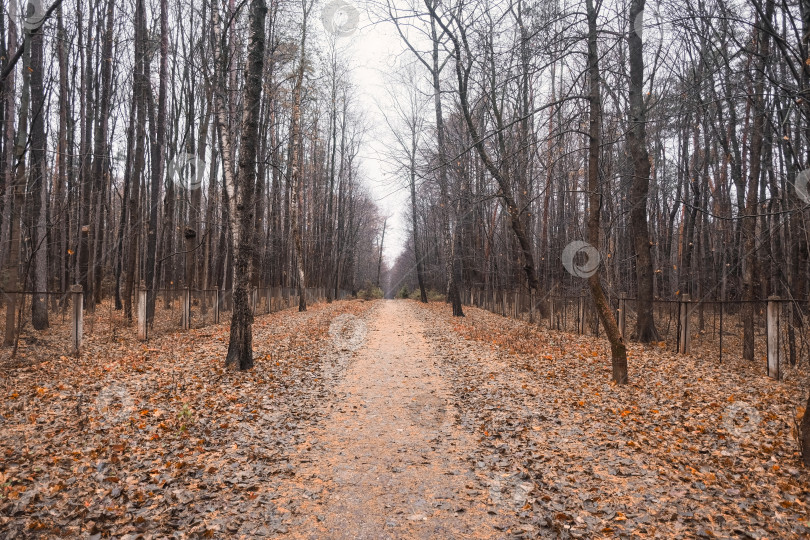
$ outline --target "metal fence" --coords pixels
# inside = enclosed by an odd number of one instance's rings
[[[744,331],[745,311],[752,310],[753,325],[749,347],[753,345],[754,360],[765,362],[767,374],[779,378],[781,366],[797,364],[810,358],[810,341],[807,334],[806,314],[810,312],[810,303],[772,297],[766,300],[742,301],[690,300],[688,296],[675,300],[653,300],[653,312],[660,346],[679,353],[707,355],[721,361],[730,355],[743,356],[745,345],[743,337]],[[530,321],[556,331],[598,336],[603,333],[591,295],[563,296],[546,296],[533,299],[524,291],[474,289],[467,290],[464,296],[465,303],[508,317]],[[638,315],[638,300],[620,295],[608,298],[622,334],[633,339]]]
[[[131,320],[127,320],[122,310],[115,310],[112,299],[107,298],[98,305],[88,306],[80,286],[76,285],[71,290],[58,292],[0,291],[0,336],[7,346],[0,350],[0,360],[14,355],[19,359],[26,359],[35,354],[39,361],[80,353],[84,338],[95,335],[107,335],[111,342],[121,339],[139,339],[143,341],[168,333],[200,328],[230,321],[233,307],[231,290],[178,288],[155,290],[155,311],[150,321],[146,316],[146,299],[151,290],[139,289],[134,295]],[[274,287],[253,288],[249,293],[250,305],[256,315],[268,314],[298,306],[298,288]],[[42,330],[35,329],[32,315],[32,302],[45,302],[48,327]],[[309,288],[304,291],[308,305],[327,301],[327,288]],[[350,297],[350,292],[339,290],[336,300]],[[14,309],[7,309],[13,304]]]

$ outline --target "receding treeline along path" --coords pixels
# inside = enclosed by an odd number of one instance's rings
[[[630,385],[612,385],[609,352],[598,339],[553,332],[469,307],[465,319],[452,318],[448,305],[401,300],[316,304],[303,313],[287,310],[256,318],[254,342],[255,367],[242,373],[221,367],[227,344],[227,324],[157,337],[144,346],[127,334],[90,336],[82,357],[13,366],[3,370],[0,424],[0,529],[3,537],[145,537],[438,538],[569,537],[714,537],[796,538],[808,535],[808,472],[801,468],[793,427],[802,391],[797,383],[767,379],[760,366],[731,358],[719,366],[715,359],[675,355],[659,347],[630,347]]]

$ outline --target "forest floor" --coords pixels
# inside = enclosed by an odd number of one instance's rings
[[[678,356],[658,347],[630,346],[630,385],[611,385],[609,356],[605,340],[553,332],[468,307],[464,319],[453,319],[446,304],[422,305],[412,301],[349,301],[314,305],[305,313],[288,310],[258,317],[254,326],[255,368],[243,373],[224,369],[228,324],[160,335],[143,345],[122,333],[91,335],[80,359],[50,356],[40,361],[5,363],[0,376],[0,537],[9,538],[48,537],[123,538],[194,537],[385,538],[640,537],[798,538],[810,536],[810,474],[800,466],[794,421],[807,390],[806,375],[790,371],[783,382],[766,378],[761,367],[731,357],[722,364],[696,356]],[[37,359],[36,343],[27,348],[28,359]]]

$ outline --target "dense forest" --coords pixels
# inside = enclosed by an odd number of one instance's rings
[[[574,295],[588,287],[614,346],[620,344],[606,300],[625,293],[637,300],[638,321],[629,334],[643,343],[659,339],[651,306],[655,300],[673,300],[687,294],[694,300],[739,301],[746,346],[743,355],[752,360],[755,301],[775,296],[793,301],[790,324],[803,328],[808,288],[807,212],[810,121],[810,10],[806,3],[763,0],[728,1],[537,3],[518,0],[505,3],[467,2],[402,5],[391,1],[381,10],[398,28],[420,77],[392,116],[400,144],[396,159],[411,185],[411,244],[392,267],[390,293],[421,288],[452,291],[503,290],[534,294],[538,309],[549,295]]]
[[[320,27],[317,47],[309,34],[318,18],[311,2],[297,7],[232,1],[225,5],[209,2],[88,1],[43,3],[33,0],[22,9],[15,1],[4,3],[0,26],[3,60],[0,171],[3,192],[0,237],[4,292],[61,293],[75,283],[82,284],[88,311],[108,298],[132,320],[136,289],[147,287],[151,312],[159,290],[177,288],[235,290],[249,263],[253,269],[246,286],[320,287],[335,293],[342,289],[354,291],[375,279],[374,242],[381,224],[375,205],[360,180],[356,158],[365,131],[342,60]],[[36,330],[49,326],[46,296],[38,293],[27,305]],[[14,340],[15,298],[7,294],[6,343]]]
[[[0,537],[7,538],[123,537],[286,538],[809,538],[810,509],[810,0],[3,0],[0,16],[0,311]]]
[[[621,292],[634,298],[637,316],[628,337],[644,343],[659,340],[652,303],[680,297],[737,302],[744,336],[743,357],[753,360],[756,302],[774,296],[788,300],[792,362],[797,362],[794,329],[805,327],[808,256],[806,232],[810,146],[809,10],[805,4],[762,0],[646,4],[644,0],[621,3],[438,3],[368,3],[362,20],[394,28],[402,45],[395,104],[384,112],[394,143],[390,152],[399,183],[409,191],[410,242],[387,276],[388,296],[418,289],[423,301],[430,289],[446,297],[459,317],[471,291],[523,291],[532,311],[545,312],[548,297],[588,290],[612,348],[615,381],[626,380],[625,341],[611,305]],[[89,311],[107,297],[131,319],[136,288],[147,288],[150,317],[159,290],[182,287],[233,291],[235,329],[249,327],[248,290],[256,286],[321,287],[332,297],[380,285],[386,222],[364,186],[358,156],[368,132],[343,43],[357,31],[360,9],[346,2],[178,2],[57,1],[49,5],[30,0],[21,14],[15,1],[4,5],[2,93],[0,256],[7,309],[6,343],[13,341],[19,290],[32,294],[31,321],[35,330],[48,327],[47,296],[81,283]],[[239,342],[245,363],[249,332],[232,332],[232,346]]]

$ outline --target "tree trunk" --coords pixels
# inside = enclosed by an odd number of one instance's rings
[[[643,94],[644,68],[642,36],[637,33],[642,26],[633,24],[637,17],[643,13],[645,0],[632,0],[629,11],[630,30],[628,36],[630,73],[629,96],[629,129],[627,135],[627,145],[633,166],[633,179],[630,191],[631,219],[636,260],[637,293],[638,297],[637,310],[636,338],[639,342],[648,343],[659,339],[653,316],[653,267],[651,255],[651,245],[647,217],[647,206],[650,172],[651,166],[646,144],[646,114]]]
[[[150,199],[145,268],[146,286],[149,290],[147,297],[147,319],[151,325],[154,318],[156,297],[159,279],[156,269],[157,233],[161,184],[164,169],[166,137],[167,99],[168,71],[168,11],[167,0],[160,0],[160,55],[158,101],[156,118],[150,115],[150,125],[154,119],[151,153]]]
[[[43,330],[48,328],[47,295],[43,294],[47,288],[47,240],[46,205],[47,184],[44,177],[46,156],[45,115],[45,98],[43,82],[44,75],[43,48],[43,36],[41,31],[26,30],[26,41],[30,44],[31,126],[30,170],[28,192],[30,236],[31,262],[33,277],[32,283],[35,293],[32,299],[32,324],[35,330]]]
[[[597,13],[592,0],[586,0],[588,24],[588,79],[590,112],[589,127],[588,184],[589,198],[588,231],[589,242],[598,252],[600,244],[600,222],[601,192],[599,182],[599,156],[601,148],[601,140],[602,106],[597,44]],[[611,356],[613,381],[619,384],[627,384],[628,380],[626,346],[615,319],[613,312],[604,294],[598,272],[594,272],[588,279],[593,300],[611,346]]]
[[[20,98],[18,127],[13,146],[14,153],[12,161],[17,167],[9,166],[9,188],[12,193],[8,214],[9,224],[9,249],[7,275],[8,288],[16,292],[23,286],[20,274],[21,213],[24,203],[25,179],[25,164],[24,157],[28,125],[29,87],[29,73],[30,51],[23,51],[23,77],[22,94]],[[17,312],[20,295],[12,294],[8,297],[4,341],[4,345],[14,345],[17,337]],[[16,3],[12,2],[9,15],[9,36],[10,42],[16,43],[16,20],[17,16]],[[12,110],[15,97],[12,84],[14,75],[12,73],[6,81],[8,92],[6,97],[10,102],[8,110]],[[13,115],[9,115],[7,122],[8,133],[13,139]]]
[[[436,28],[436,19],[432,16],[431,24],[432,54],[430,68],[433,87],[433,97],[436,121],[436,132],[438,156],[439,162],[438,167],[440,194],[440,205],[442,209],[442,228],[445,258],[445,266],[448,300],[451,304],[453,316],[464,317],[459,290],[457,266],[455,260],[456,256],[450,224],[450,214],[451,208],[449,195],[447,170],[448,166],[446,148],[444,119],[441,98],[440,77],[441,71],[439,59],[440,41]],[[438,0],[425,0],[426,4],[431,11]],[[435,3],[430,5],[430,1]]]
[[[751,134],[749,182],[742,228],[742,235],[744,243],[743,260],[743,286],[745,303],[742,310],[743,326],[743,359],[754,361],[755,356],[754,345],[754,328],[756,289],[756,265],[758,248],[756,234],[756,216],[758,209],[758,194],[761,178],[764,131],[766,122],[765,95],[765,85],[766,71],[770,48],[770,37],[765,28],[760,28],[757,33],[758,41],[754,88],[752,100],[753,110],[753,120]],[[773,2],[767,2],[766,16],[768,20],[766,24],[769,25],[773,10]]]
[[[301,190],[302,181],[300,177],[301,130],[301,112],[303,84],[306,56],[307,20],[312,5],[311,1],[307,6],[307,0],[302,0],[303,6],[303,20],[299,54],[300,54],[299,64],[293,89],[293,109],[291,115],[289,164],[288,187],[290,191],[289,212],[298,277],[299,312],[306,311],[306,277],[304,264],[302,238],[300,218],[302,197]]]
[[[383,256],[383,251],[385,235],[387,224],[387,218],[384,222],[381,237],[379,248],[378,263],[377,267],[376,280],[375,284],[378,289],[381,285],[380,278],[381,280],[381,272]]]
[[[84,296],[92,304],[100,303],[102,295],[102,282],[104,263],[104,241],[106,236],[105,215],[107,190],[110,183],[107,174],[109,167],[109,146],[107,142],[111,103],[112,85],[114,0],[108,0],[106,12],[106,26],[101,57],[101,83],[100,91],[101,95],[98,120],[95,135],[93,157],[93,170],[92,175],[95,195],[94,214],[95,225],[92,236],[94,249],[92,270],[93,282],[92,297]]]
[[[124,297],[124,314],[127,321],[132,321],[132,299],[138,272],[138,248],[141,237],[141,221],[140,198],[141,179],[145,166],[145,151],[148,79],[146,74],[149,72],[151,60],[145,49],[144,42],[146,33],[145,12],[144,0],[136,0],[135,15],[135,48],[142,54],[136,54],[135,71],[133,75],[133,88],[137,105],[134,160],[132,175],[132,182],[130,198],[123,203],[129,205],[128,214],[128,227],[129,233],[126,263],[127,268]]]
[[[465,58],[471,57],[465,30],[461,25],[458,29],[460,36],[456,36],[437,14],[434,6],[429,0],[425,0],[425,4],[432,17],[453,42],[453,48],[460,104],[469,133],[479,157],[490,174],[496,181],[500,190],[499,195],[508,213],[510,225],[517,240],[524,262],[524,268],[531,295],[539,289],[539,283],[537,275],[530,241],[523,223],[521,211],[516,201],[508,176],[504,175],[490,155],[484,144],[484,140],[480,135],[471,113],[468,95],[468,86],[471,67],[464,64]]]
[[[229,162],[232,148],[226,125],[225,111],[221,94],[217,93],[217,108],[222,137],[226,188],[230,206],[229,217],[234,245],[233,306],[228,353],[226,359],[226,366],[237,366],[241,371],[253,367],[252,346],[252,335],[253,311],[250,305],[249,291],[251,283],[251,266],[253,255],[253,239],[254,195],[256,179],[259,108],[261,98],[265,39],[264,27],[267,10],[264,0],[250,0],[250,28],[240,138],[241,143],[237,176],[235,179]],[[219,20],[215,24],[215,32],[219,35]]]
[[[420,291],[420,301],[427,304],[427,298],[424,279],[424,272],[421,252],[419,248],[418,219],[416,197],[416,155],[417,151],[416,136],[416,131],[415,126],[411,126],[412,131],[411,136],[411,146],[409,154],[410,193],[411,197],[411,211],[413,234],[413,246],[416,265],[417,279]],[[392,292],[396,294],[397,290]]]

